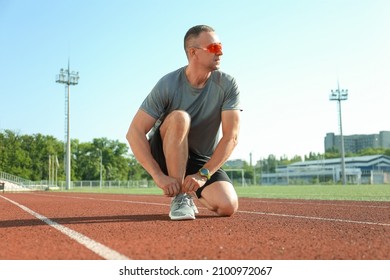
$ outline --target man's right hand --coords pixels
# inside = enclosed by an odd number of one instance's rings
[[[173,197],[177,195],[181,192],[181,187],[177,180],[164,174],[155,179],[154,179],[158,187],[162,189],[165,196],[169,197]]]

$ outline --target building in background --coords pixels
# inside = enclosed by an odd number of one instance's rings
[[[299,162],[293,163],[285,166],[281,166],[277,168],[275,173],[261,174],[261,185],[267,185],[312,184],[336,183],[341,181],[340,157],[333,159],[327,159]],[[349,157],[345,158],[347,184],[386,184],[390,183],[390,157],[385,155],[373,155],[369,156]]]
[[[386,149],[390,148],[390,131],[380,131],[379,134],[373,134],[365,135],[361,134],[355,135],[344,136],[344,145],[345,153],[357,153],[367,148],[384,148]],[[324,141],[325,151],[332,150],[340,150],[341,143],[341,139],[340,135],[336,135],[333,133],[327,133]]]

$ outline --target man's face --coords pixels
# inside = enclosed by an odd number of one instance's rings
[[[215,32],[202,32],[199,36],[196,41],[196,46],[194,46],[198,60],[199,65],[204,67],[211,71],[218,70],[220,67],[220,56],[223,55],[221,42]]]

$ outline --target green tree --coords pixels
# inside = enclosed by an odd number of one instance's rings
[[[128,180],[139,180],[146,179],[151,180],[152,178],[146,171],[138,162],[135,158],[133,154],[129,155],[127,159],[128,161]]]
[[[63,144],[51,136],[43,136],[42,134],[28,135],[20,135],[10,130],[6,130],[2,133],[0,133],[0,169],[5,172],[31,180],[43,180],[48,178],[49,168],[48,163],[50,155],[59,157],[63,157]],[[59,167],[59,178],[63,175],[62,168]]]
[[[74,175],[73,180],[100,180],[100,168],[102,168],[102,180],[128,180],[129,175],[130,161],[128,154],[128,149],[127,145],[116,140],[109,140],[106,138],[96,138],[90,143],[79,143],[79,141],[73,141],[73,153],[74,161],[73,165]],[[102,161],[102,167],[99,165]]]
[[[374,155],[378,155],[387,153],[385,152],[387,151],[383,148],[368,148],[364,149],[358,153],[359,156]]]

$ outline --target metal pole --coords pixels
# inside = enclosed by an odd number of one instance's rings
[[[331,91],[330,100],[334,101],[338,101],[339,121],[340,132],[341,150],[341,166],[342,184],[345,185],[346,183],[345,159],[345,154],[344,141],[342,127],[342,120],[341,105],[341,101],[346,100],[347,100],[348,96],[348,90],[340,90],[339,84],[338,82],[338,87],[337,89],[333,91],[334,90]]]
[[[66,128],[66,154],[65,161],[66,161],[65,165],[66,181],[66,188],[68,191],[71,187],[71,151],[70,128],[70,86],[78,84],[79,77],[78,72],[70,72],[70,61],[68,58],[68,69],[64,70],[65,69],[60,69],[60,73],[57,77],[56,82],[66,84],[67,86],[67,96],[66,101],[67,99],[66,117],[67,121]]]
[[[346,185],[346,180],[345,161],[345,153],[344,142],[342,125],[342,121],[341,104],[341,100],[338,100],[339,109],[339,113],[340,131],[341,149],[341,159],[342,177],[342,184],[345,185]]]
[[[67,95],[67,136],[66,155],[66,188],[68,191],[71,187],[71,153],[70,134],[70,95],[69,66],[68,67],[68,83],[67,88],[68,86]]]
[[[58,187],[58,183],[57,185],[58,179],[58,175],[57,177],[58,173],[58,159],[56,154],[55,170],[55,187]]]
[[[250,166],[252,167],[253,175],[253,185],[256,185],[256,175],[255,168],[256,164],[254,165],[253,166],[252,157],[252,153],[250,153]]]
[[[102,151],[100,150],[99,149],[100,153],[100,189],[102,189],[102,165],[103,167],[102,162]]]
[[[48,188],[50,188],[51,178],[51,155],[49,155],[48,168]]]

